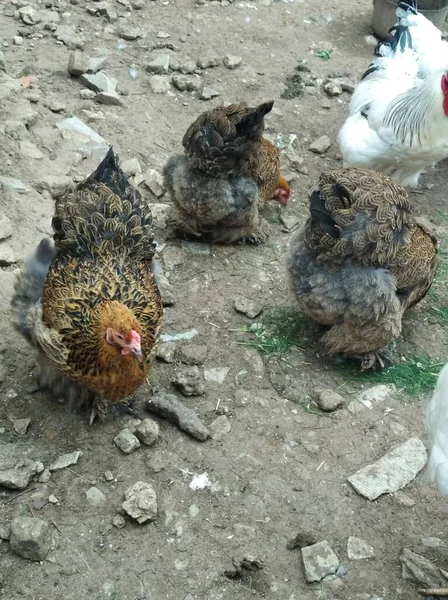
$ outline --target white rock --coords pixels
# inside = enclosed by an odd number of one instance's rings
[[[123,106],[123,101],[119,94],[115,91],[106,92],[104,91],[100,92],[96,95],[96,100],[100,103],[105,105],[114,106]]]
[[[11,177],[0,176],[0,185],[1,185],[8,189],[19,192],[27,192],[31,190],[26,184],[19,180]]]
[[[140,524],[153,520],[157,514],[157,498],[156,493],[153,488],[149,483],[139,481],[125,491],[125,496],[126,500],[122,503],[123,510]]]
[[[56,127],[60,130],[64,138],[73,143],[75,147],[76,151],[82,151],[87,153],[93,158],[99,161],[103,159],[109,148],[109,143],[77,117],[70,117],[56,123]]]
[[[87,87],[92,90],[96,92],[103,92],[110,93],[115,91],[119,82],[116,78],[108,76],[105,72],[99,72],[98,73],[92,74],[86,73],[81,75],[80,78],[81,82]]]
[[[44,156],[42,152],[32,143],[26,140],[22,140],[19,144],[20,151],[23,157],[27,159],[42,160]]]
[[[14,252],[10,245],[5,242],[0,242],[0,266],[8,266],[14,264],[16,261]]]
[[[55,471],[63,469],[76,464],[83,453],[79,450],[61,456],[49,466],[50,471]]]
[[[73,76],[78,77],[83,74],[87,72],[89,68],[89,60],[88,56],[84,53],[79,51],[72,51],[69,55],[67,70]]]
[[[149,78],[149,84],[151,89],[153,93],[160,94],[168,92],[170,89],[170,85],[169,78],[165,76],[161,75],[154,75]]]
[[[227,366],[223,368],[213,368],[204,370],[204,378],[206,381],[213,382],[218,384],[222,384],[230,370]]]
[[[358,493],[371,501],[386,493],[394,493],[409,484],[423,468],[427,461],[427,452],[424,445],[419,438],[414,437],[393,449],[374,463],[363,468],[348,478],[349,482]]]
[[[221,415],[215,419],[209,426],[209,431],[210,429],[212,439],[219,440],[221,439],[231,431],[231,424],[226,415]]]
[[[350,536],[348,540],[347,545],[347,555],[350,560],[358,560],[363,559],[375,557],[375,553],[373,547],[363,540],[359,538]]]
[[[120,165],[121,168],[124,173],[129,176],[134,176],[138,173],[141,173],[142,169],[140,164],[137,158],[132,158],[122,162]]]
[[[193,338],[198,335],[198,331],[194,328],[193,328],[186,331],[175,334],[161,334],[160,337],[161,342],[177,341],[184,340],[189,340]]]
[[[146,66],[146,70],[151,73],[158,75],[162,75],[168,73],[170,61],[170,55],[161,55],[150,61]]]
[[[156,198],[160,198],[165,192],[164,186],[163,177],[157,170],[153,169],[149,169],[144,176],[144,181],[149,190],[153,193]]]

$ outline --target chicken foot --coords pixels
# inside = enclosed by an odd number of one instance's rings
[[[89,425],[91,426],[97,417],[99,421],[104,421],[107,417],[108,413],[112,413],[113,416],[118,416],[124,413],[132,416],[135,418],[140,418],[140,415],[133,409],[131,400],[125,400],[121,402],[112,404],[96,396],[91,402],[91,407],[89,419]]]
[[[383,369],[388,366],[392,363],[392,354],[389,348],[385,347],[373,352],[367,353],[363,355],[354,356],[354,358],[361,360],[361,365],[360,367],[361,371],[371,370],[377,367]]]

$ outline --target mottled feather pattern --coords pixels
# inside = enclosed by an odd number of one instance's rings
[[[51,261],[46,262],[47,273],[40,280],[40,292],[29,292],[30,285],[21,284],[16,296],[24,304],[21,298],[26,296],[27,307],[27,321],[40,351],[39,358],[41,369],[40,379],[55,390],[62,389],[70,396],[80,386],[87,391],[82,397],[98,397],[109,402],[119,402],[133,393],[146,380],[151,360],[151,353],[158,336],[162,314],[161,297],[150,269],[154,251],[151,212],[139,193],[132,188],[119,166],[115,155],[111,148],[94,173],[72,191],[57,199],[53,221],[55,246]],[[120,346],[105,340],[108,329],[127,335],[134,330],[141,338],[142,359],[138,358],[131,352],[122,353]],[[36,268],[25,267],[22,280],[33,281]],[[49,242],[43,241],[35,253],[34,264]]]
[[[288,263],[291,285],[303,311],[316,321],[331,328],[322,339],[329,354],[340,352],[350,356],[363,355],[377,351],[400,335],[403,311],[423,299],[431,284],[438,265],[437,242],[423,221],[413,215],[412,205],[406,192],[402,187],[380,174],[362,169],[348,168],[323,173],[316,188],[310,195],[310,216],[306,224],[292,239]]]

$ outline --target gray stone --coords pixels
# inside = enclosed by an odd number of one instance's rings
[[[263,308],[260,304],[256,304],[252,301],[245,298],[239,295],[234,302],[234,307],[236,311],[240,313],[245,314],[248,318],[253,319],[255,318],[262,312]]]
[[[137,158],[133,158],[126,160],[121,163],[120,166],[125,175],[131,176],[135,176],[136,174],[141,173],[142,169],[140,164]]]
[[[203,375],[197,366],[193,366],[186,368],[179,368],[177,372],[174,375],[172,382],[181,392],[185,396],[202,396],[205,392],[205,387],[203,381]]]
[[[50,466],[50,471],[54,471],[61,470],[70,466],[77,464],[79,458],[83,455],[82,451],[78,450],[71,453],[66,454],[61,456],[53,462]]]
[[[179,74],[174,74],[172,78],[172,82],[174,87],[180,91],[199,91],[202,85],[202,82],[200,78],[195,78],[189,77],[185,75]]]
[[[116,446],[126,454],[130,454],[141,447],[140,441],[138,439],[129,429],[124,429],[113,439]]]
[[[150,412],[155,414],[175,424],[183,431],[200,441],[206,441],[210,436],[210,432],[194,411],[186,407],[175,395],[163,393],[159,393],[154,395],[146,404],[146,409]]]
[[[160,32],[157,32],[156,37],[159,39],[168,39],[172,36],[166,32],[162,31],[158,31]]]
[[[13,250],[10,245],[4,242],[0,242],[0,266],[8,266],[13,264],[16,262],[15,255]]]
[[[145,5],[145,0],[131,0],[132,9],[133,8],[136,10],[141,10]]]
[[[38,518],[22,517],[17,517],[12,521],[11,525],[10,548],[16,553],[26,559],[34,561],[43,561],[49,551],[51,538],[48,522]]]
[[[168,73],[170,64],[170,55],[159,55],[150,62],[146,64],[145,69],[150,73],[157,75],[163,75]]]
[[[77,77],[86,73],[89,69],[89,57],[84,53],[76,50],[69,53],[69,57],[67,69],[70,75]]]
[[[147,418],[142,420],[142,422],[137,428],[135,434],[140,441],[144,444],[148,446],[152,446],[156,442],[158,438],[160,429],[158,423],[151,419]]]
[[[215,419],[211,424],[210,422],[209,428],[211,435],[212,439],[216,440],[220,440],[231,431],[231,424],[229,420],[226,415],[221,415]]]
[[[197,66],[196,68],[196,64],[194,61],[190,60],[185,62],[180,65],[180,69],[181,73],[186,74],[191,74],[195,73]]]
[[[144,176],[144,183],[156,198],[160,198],[165,192],[164,186],[163,177],[157,170],[153,169],[149,169]]]
[[[179,353],[179,357],[182,362],[187,365],[196,365],[198,366],[203,365],[206,359],[208,352],[207,346],[203,345],[190,344],[180,348]]]
[[[280,215],[280,220],[288,232],[289,232],[296,228],[300,222],[299,218],[295,216],[291,215],[282,215],[284,214]]]
[[[11,535],[11,527],[9,524],[5,524],[0,526],[0,539],[5,540],[9,540]]]
[[[230,69],[234,69],[238,67],[241,63],[243,59],[239,56],[231,55],[226,55],[223,60],[223,63],[226,68]]]
[[[15,178],[2,176],[0,174],[0,185],[3,186],[7,189],[21,193],[22,192],[27,192],[31,190],[26,184],[19,180]]]
[[[6,64],[4,58],[4,54],[1,50],[0,53],[0,72],[6,73]]]
[[[424,557],[411,551],[410,549],[404,548],[400,558],[402,565],[402,575],[403,579],[408,579],[425,585],[430,588],[435,588],[446,585],[446,582],[441,575],[439,570],[434,564]]]
[[[102,92],[111,93],[115,91],[117,87],[118,81],[116,78],[110,77],[104,72],[100,71],[100,72],[93,74],[86,73],[80,76],[80,80],[90,89],[96,92]]]
[[[0,214],[0,241],[4,240],[12,236],[13,231],[11,222],[9,218],[5,215],[4,214]]]
[[[334,411],[344,403],[344,399],[341,395],[334,391],[330,389],[317,387],[313,390],[313,394],[316,403],[321,410],[328,412]]]
[[[325,540],[316,544],[304,547],[301,550],[306,579],[309,583],[320,582],[324,577],[335,573],[340,565],[340,561],[327,541]]]
[[[445,542],[439,538],[431,537],[423,537],[422,536],[421,541],[424,546],[432,548],[445,547]]]
[[[75,27],[69,25],[63,24],[58,26],[54,34],[57,40],[60,41],[70,49],[82,49],[85,43],[84,37],[80,34],[76,33]]]
[[[24,141],[20,141],[19,146],[21,155],[26,159],[38,160],[42,160],[44,156],[42,152],[31,142],[27,140],[22,140]]]
[[[70,117],[57,122],[56,126],[61,132],[64,139],[72,143],[77,152],[81,151],[85,153],[99,161],[103,159],[109,148],[109,143],[77,117]]]
[[[213,68],[219,66],[222,62],[220,58],[216,56],[212,56],[208,57],[202,57],[197,60],[197,67],[201,69]]]
[[[86,499],[88,503],[92,506],[98,506],[103,504],[106,502],[106,498],[103,492],[98,488],[92,485],[85,493]]]
[[[415,506],[416,502],[416,501],[407,494],[401,491],[397,491],[393,496],[394,500],[399,504],[403,506],[410,507],[411,507]]]
[[[41,13],[33,8],[32,6],[26,5],[19,9],[19,15],[21,20],[27,25],[35,25],[41,22],[42,18]]]
[[[163,342],[176,341],[188,340],[192,339],[198,335],[198,331],[194,328],[175,334],[161,334],[159,339]]]
[[[122,503],[123,510],[131,517],[136,520],[139,524],[143,524],[154,519],[157,514],[157,500],[156,493],[153,488],[149,483],[139,481],[125,491],[125,496],[126,500]]]
[[[151,210],[155,226],[160,228],[165,229],[172,207],[168,204],[162,203],[151,203]]]
[[[196,505],[193,504],[189,506],[187,512],[188,512],[188,516],[193,519],[199,514],[200,510]]]
[[[142,37],[142,30],[127,23],[122,23],[124,24],[120,25],[117,31],[118,35],[123,39],[129,41],[135,40]]]
[[[175,358],[176,348],[176,344],[172,342],[161,344],[157,347],[156,352],[156,357],[163,362],[168,363],[173,363]]]
[[[149,85],[153,93],[160,94],[168,92],[170,89],[170,85],[169,78],[165,76],[159,75],[154,75],[149,78]]]
[[[97,57],[89,58],[87,72],[90,73],[96,73],[102,69],[105,65],[107,61],[107,57],[103,56],[104,57]]]
[[[336,81],[328,81],[324,86],[324,91],[331,97],[333,97],[341,95],[343,90],[342,91],[342,86]]]
[[[332,144],[331,140],[327,135],[323,135],[311,144],[309,148],[311,152],[318,154],[323,154],[328,151]]]
[[[204,86],[201,92],[200,97],[201,100],[209,100],[220,95],[220,92],[217,91],[208,86]]]
[[[43,472],[40,474],[39,479],[38,478],[39,483],[47,483],[49,482],[51,477],[51,473],[49,468],[45,468]]]
[[[59,197],[66,193],[73,185],[73,181],[70,177],[61,175],[47,175],[45,178],[36,183],[36,189],[40,192],[45,190],[49,192],[55,198]]]
[[[7,488],[20,490],[26,488],[32,476],[40,472],[40,463],[25,456],[21,456],[20,448],[13,444],[4,444],[2,447],[2,455],[0,458],[0,485]]]
[[[57,99],[52,99],[47,102],[47,106],[52,112],[57,114],[65,111],[66,110],[66,106],[64,103]]]
[[[23,45],[24,39],[22,36],[18,35],[13,37],[13,44],[17,46],[19,46]]]
[[[413,480],[426,464],[427,460],[427,453],[424,445],[419,438],[414,437],[396,447],[374,463],[363,468],[348,478],[349,482],[358,493],[371,501],[386,493],[393,493],[404,487]]]
[[[104,472],[104,478],[107,482],[111,482],[115,480],[113,473],[109,470],[108,470]]]
[[[16,433],[20,435],[25,435],[31,422],[32,421],[28,418],[25,418],[21,419],[17,419],[13,420],[13,427]]]
[[[229,367],[223,367],[219,368],[212,368],[204,370],[204,379],[207,381],[219,384],[221,385],[224,381],[230,369]]]
[[[348,93],[353,94],[354,91],[357,84],[350,80],[346,78],[343,78],[338,80],[340,85],[341,85],[342,90]]]
[[[96,93],[94,91],[87,88],[84,88],[80,90],[80,97],[85,100],[88,100],[93,99],[96,97]]]
[[[142,420],[138,418],[131,418],[127,420],[125,424],[127,429],[133,434],[135,435],[136,430],[138,426],[142,423]]]
[[[50,494],[49,498],[48,496],[48,501],[52,504],[59,504],[59,500],[54,494]]]
[[[96,100],[100,103],[105,105],[116,106],[123,106],[123,100],[116,91],[112,91],[110,92],[99,92],[96,96]]]
[[[375,556],[375,553],[373,547],[363,540],[359,538],[350,536],[348,540],[347,545],[347,555],[350,560],[357,560],[371,558]]]
[[[126,523],[126,522],[123,516],[119,515],[116,515],[113,519],[112,523],[116,528],[121,529],[125,527]]]

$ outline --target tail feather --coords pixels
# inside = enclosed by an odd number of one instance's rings
[[[58,248],[63,249],[71,254],[81,256],[93,262],[100,253],[118,252],[129,255],[138,255],[145,260],[151,260],[154,253],[151,210],[139,192],[131,186],[126,176],[119,166],[117,158],[111,147],[106,156],[96,169],[86,180],[79,184],[74,192],[64,195],[56,200],[55,213],[52,222],[55,243]]]
[[[49,268],[57,253],[57,251],[50,239],[46,238],[39,243],[34,254],[29,258],[20,272],[14,285],[14,293],[11,301],[11,305],[14,309],[16,318],[15,325],[25,338],[33,344],[35,343],[33,329],[28,318],[30,310],[40,301],[47,273]]]
[[[258,106],[255,110],[244,116],[236,126],[236,130],[238,135],[251,137],[255,133],[257,136],[262,133],[264,127],[263,120],[266,114],[268,114],[272,109],[275,101],[268,101]]]

